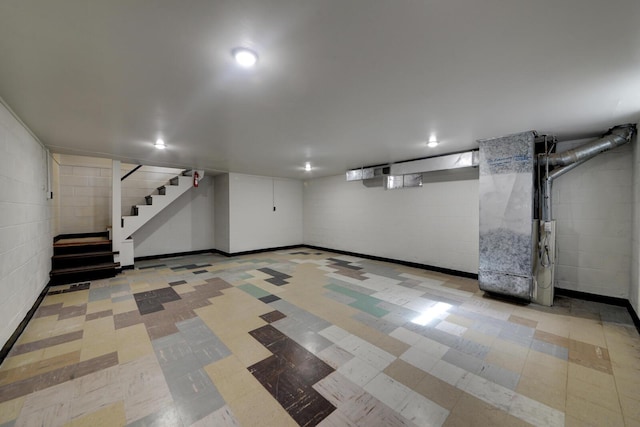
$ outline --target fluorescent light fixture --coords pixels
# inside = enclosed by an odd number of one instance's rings
[[[310,162],[306,162],[304,168],[305,171],[307,172],[311,171],[312,168]]]
[[[413,323],[422,326],[426,325],[433,320],[440,317],[446,313],[452,308],[452,305],[445,303],[439,302],[422,312],[421,315],[410,321]]]
[[[157,149],[165,149],[166,147],[166,146],[163,140],[159,138],[160,139],[157,139],[154,145]]]
[[[250,68],[254,67],[258,59],[258,55],[253,51],[247,48],[239,47],[232,50],[232,54],[238,65],[244,68]]]

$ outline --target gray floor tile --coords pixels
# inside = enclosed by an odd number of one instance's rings
[[[520,379],[520,375],[516,373],[495,365],[487,363],[484,363],[476,373],[478,375],[488,380],[513,390],[515,390]]]
[[[477,373],[483,364],[482,360],[466,354],[454,349],[450,349],[441,359],[467,371],[473,373]]]

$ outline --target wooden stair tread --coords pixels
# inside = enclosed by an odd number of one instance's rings
[[[59,241],[53,244],[54,247],[66,247],[85,246],[100,245],[111,244],[111,240],[106,239],[104,240],[82,241],[75,241],[75,238],[74,241],[68,241],[70,242],[63,241]]]
[[[119,262],[115,263],[107,263],[95,264],[78,267],[67,268],[52,270],[50,274],[52,276],[57,275],[77,273],[81,273],[85,272],[103,270],[115,269],[120,267],[120,263]]]
[[[107,256],[111,256],[115,254],[114,252],[110,251],[98,251],[96,252],[86,252],[67,254],[53,255],[52,259],[66,259],[85,258],[96,257]]]

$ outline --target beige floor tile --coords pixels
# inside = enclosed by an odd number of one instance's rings
[[[567,386],[567,395],[576,397],[599,405],[616,412],[620,412],[621,408],[615,384],[610,384],[609,386],[597,385],[584,381],[571,375],[569,375]]]
[[[427,374],[427,373],[400,359],[397,359],[384,369],[384,373],[394,379],[410,388],[414,389],[422,380]]]
[[[3,378],[3,372],[22,366],[31,364],[39,361],[43,359],[44,349],[40,349],[28,353],[20,354],[21,355],[7,357],[2,364],[0,368],[0,379]]]
[[[468,328],[472,326],[474,322],[474,320],[461,316],[453,314],[448,315],[445,320],[452,323]]]
[[[522,372],[528,354],[528,350],[524,348],[521,354],[515,353],[509,353],[492,347],[485,357],[484,361],[509,370],[516,373]]]
[[[153,354],[154,351],[144,324],[137,324],[128,327],[119,329],[115,331],[119,363],[125,363],[148,354]]]
[[[509,414],[482,401],[466,393],[462,393],[444,424],[445,427],[476,427],[499,426],[504,426],[513,425],[509,422],[516,422],[517,419],[512,419]]]
[[[88,360],[99,356],[117,351],[117,344],[113,317],[106,317],[85,322],[84,333],[81,354],[81,361]]]
[[[606,342],[602,326],[599,322],[592,320],[577,318],[571,318],[569,324],[569,339],[601,347],[606,348]]]
[[[244,396],[254,390],[259,388],[262,389],[265,387],[245,368],[244,370],[235,372],[229,375],[213,380],[214,384],[224,399],[227,403],[232,402]]]
[[[522,376],[515,391],[525,396],[551,407],[564,412],[566,401],[566,384],[565,380],[559,380],[552,384],[542,381],[539,376],[530,377],[528,376]]]
[[[298,426],[285,412],[286,417],[281,413],[284,411],[278,402],[263,388],[258,388],[252,390],[248,393],[233,401],[227,403],[235,415],[239,423],[244,427],[255,427],[272,425],[285,426]]]
[[[54,336],[66,334],[66,333],[78,331],[83,329],[85,325],[85,316],[78,316],[58,321],[50,325],[51,331],[51,336]]]
[[[112,310],[113,306],[113,304],[110,299],[106,299],[102,300],[94,301],[87,303],[87,309],[86,314],[94,313],[107,310]]]
[[[398,357],[408,350],[410,346],[407,344],[387,335],[382,335],[379,340],[373,343],[375,345],[385,351],[397,357]]]
[[[76,351],[81,350],[82,344],[82,339],[73,341],[57,345],[45,348],[42,358],[46,359],[69,353]]]
[[[73,419],[65,427],[118,427],[127,425],[126,420],[124,406],[124,402],[117,402],[92,413]]]
[[[462,336],[462,337],[487,346],[492,347],[493,343],[497,338],[493,336],[487,335],[473,329],[467,329]]]
[[[113,303],[112,308],[113,314],[119,314],[137,310],[137,305],[135,301],[136,300],[131,299],[130,300],[126,300]]]
[[[24,396],[18,398],[7,401],[0,403],[0,424],[7,423],[17,418],[19,414],[22,409],[26,397]]]
[[[226,377],[237,373],[241,371],[247,371],[246,366],[234,355],[230,355],[230,356],[210,364],[204,367],[205,370],[210,377],[214,383],[219,380]]]
[[[272,355],[272,353],[250,336],[246,336],[238,337],[225,343],[232,353],[236,355],[242,364],[246,367],[250,366]]]
[[[44,359],[27,365],[23,365],[6,371],[6,376],[0,381],[0,385],[4,385],[10,383],[33,377],[42,374],[53,371],[60,368],[80,362],[80,351],[75,351],[70,353],[64,354],[47,359]]]
[[[450,410],[454,408],[463,392],[447,383],[427,373],[418,384],[414,390],[428,399],[445,408]]]
[[[597,405],[591,402],[568,394],[566,402],[566,414],[579,420],[599,426],[625,426],[621,412],[612,411],[601,406]]]

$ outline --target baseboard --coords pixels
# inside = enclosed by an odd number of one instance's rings
[[[345,255],[368,259],[377,261],[393,263],[414,268],[422,269],[441,273],[461,277],[478,280],[478,274],[440,267],[424,264],[400,260],[364,254],[328,248],[304,244],[303,246],[311,249],[337,253]]]
[[[640,319],[634,309],[630,301],[627,299],[615,297],[604,296],[578,291],[559,288],[555,288],[554,291],[556,295],[560,295],[578,299],[602,303],[616,306],[625,307],[629,313],[639,334],[640,334]]]
[[[555,294],[583,300],[597,302],[612,305],[626,307],[628,303],[628,300],[623,298],[604,296],[578,291],[560,288],[555,287],[554,292]]]
[[[307,246],[302,244],[296,244],[298,245],[293,245],[276,247],[260,249],[245,251],[230,253],[225,252],[221,250],[215,249],[214,252],[227,257],[232,257],[248,255],[262,253],[266,252],[288,250]]]
[[[54,237],[53,240],[54,243],[62,239],[80,238],[91,237],[108,237],[109,235],[108,231],[103,232],[80,233],[66,234],[61,234]]]
[[[206,253],[218,253],[217,249],[204,249],[206,250],[201,250],[181,252],[165,254],[154,255],[150,256],[136,257],[134,259],[134,263],[137,261],[142,261],[159,259],[184,256],[195,255]],[[121,267],[124,269],[126,267]]]
[[[15,344],[20,336],[27,326],[29,322],[33,317],[36,311],[45,297],[49,288],[51,284],[50,280],[45,286],[40,294],[34,303],[32,307],[27,313],[23,319],[9,339],[5,344],[0,351],[0,365],[2,363],[9,353],[12,348]]]

